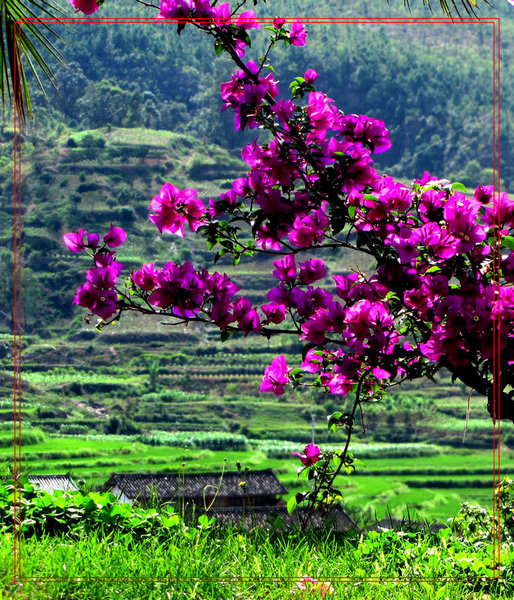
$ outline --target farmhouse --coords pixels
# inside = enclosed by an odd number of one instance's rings
[[[248,528],[256,527],[286,526],[298,522],[303,509],[299,509],[290,515],[287,511],[285,504],[278,496],[288,492],[287,488],[281,484],[271,469],[243,472],[172,474],[113,474],[103,487],[103,491],[111,491],[121,502],[146,504],[154,496],[162,502],[169,502],[204,511],[206,507],[210,509],[209,514],[215,517],[221,525],[230,523]],[[356,528],[355,522],[339,507],[332,510],[326,519],[338,531]],[[319,527],[324,521],[319,514],[315,514],[309,524]]]
[[[221,473],[161,474],[113,474],[103,487],[105,491],[110,491],[122,501],[132,504],[137,501],[145,505],[153,496],[164,502],[177,502],[201,509],[211,506],[215,508],[242,507],[265,507],[276,506],[280,503],[279,495],[287,493],[287,489],[279,481],[271,469],[243,472],[238,471]]]
[[[52,495],[54,491],[59,490],[64,492],[69,491],[77,491],[79,489],[68,473],[63,475],[30,475],[28,478],[30,483],[47,492]]]

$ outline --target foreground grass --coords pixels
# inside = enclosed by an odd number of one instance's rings
[[[254,527],[251,531],[233,526],[222,526],[207,514],[178,514],[171,505],[134,506],[119,503],[112,494],[70,492],[49,494],[31,485],[27,478],[21,477],[17,489],[13,479],[0,486],[0,600],[53,600],[140,599],[169,600],[182,598],[276,600],[287,598],[375,599],[392,596],[401,600],[424,598],[432,599],[493,598],[500,600],[514,597],[514,533],[512,521],[514,481],[505,479],[497,489],[501,515],[501,555],[498,551],[496,521],[492,512],[481,507],[463,504],[451,527],[435,533],[416,524],[403,523],[400,530],[333,532],[327,522],[324,528],[302,531],[293,526],[284,530],[279,520],[274,520],[271,528]],[[301,591],[297,586],[301,577],[315,578]],[[19,537],[15,537],[14,516],[19,522]],[[331,588],[314,587],[322,582]]]
[[[271,534],[261,530],[248,532],[232,529],[191,528],[188,532],[178,532],[165,540],[151,539],[138,541],[129,534],[103,537],[98,531],[78,540],[56,536],[21,540],[21,577],[34,577],[40,581],[14,583],[13,534],[1,537],[0,558],[3,593],[0,598],[14,600],[48,600],[53,599],[90,600],[115,598],[121,600],[147,599],[158,600],[181,599],[224,599],[281,600],[294,597],[295,581],[305,574],[320,580],[331,580],[335,592],[325,595],[333,600],[355,598],[377,599],[389,596],[402,600],[413,599],[511,598],[514,591],[512,583],[477,582],[477,571],[485,575],[485,570],[475,566],[487,559],[487,549],[478,554],[468,551],[466,561],[458,562],[461,549],[452,545],[446,547],[437,536],[419,537],[408,533],[403,539],[392,532],[380,534],[364,541],[358,538],[336,539],[331,535],[292,533],[285,535]],[[310,590],[304,598],[319,598],[321,593]],[[88,578],[103,578],[99,582]]]

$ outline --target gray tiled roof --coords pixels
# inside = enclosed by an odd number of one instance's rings
[[[231,523],[237,526],[241,525],[246,529],[250,529],[256,526],[261,527],[270,527],[274,519],[278,518],[282,519],[284,527],[294,524],[299,524],[299,517],[305,510],[300,508],[289,514],[285,506],[273,506],[275,507],[227,508],[217,508],[209,512],[209,515],[216,518],[217,522],[223,525]],[[326,517],[322,517],[317,512],[313,515],[310,522],[310,526],[318,527],[326,523],[332,523],[332,527],[337,531],[345,531],[358,528],[354,522],[340,506],[331,511]]]
[[[242,472],[225,472],[221,478],[221,473],[202,473],[180,474],[175,473],[163,474],[112,474],[109,480],[104,484],[103,489],[108,490],[116,487],[124,493],[128,498],[145,500],[150,498],[152,490],[163,501],[179,497],[187,499],[201,498],[205,492],[205,498],[215,497],[217,488],[219,487],[218,497],[232,497],[273,496],[287,493],[287,489],[279,481],[271,469]],[[240,485],[242,481],[246,482],[245,489]]]
[[[28,478],[30,482],[45,491],[51,494],[56,490],[67,491],[77,491],[78,487],[77,486],[70,476],[65,474],[66,475],[30,475]]]

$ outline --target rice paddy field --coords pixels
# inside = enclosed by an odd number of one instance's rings
[[[236,470],[236,464],[253,469],[272,468],[288,489],[290,495],[306,488],[307,482],[297,476],[298,462],[292,454],[292,449],[301,450],[301,445],[289,442],[253,440],[241,435],[221,434],[196,434],[192,432],[185,435],[150,436],[146,435],[90,435],[86,436],[46,434],[43,440],[21,447],[20,457],[23,472],[27,474],[46,474],[70,472],[76,481],[84,481],[87,486],[99,488],[113,472],[187,472]],[[493,476],[492,453],[487,450],[458,450],[426,444],[374,444],[356,446],[353,451],[365,463],[350,476],[342,476],[340,481],[346,507],[358,519],[382,518],[389,514],[400,517],[408,514],[441,522],[454,516],[463,501],[486,506],[492,505]],[[0,458],[5,467],[12,461],[12,448],[3,447],[0,451]]]

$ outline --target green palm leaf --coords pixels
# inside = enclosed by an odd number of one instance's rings
[[[489,0],[438,0],[440,7],[447,16],[452,16],[456,14],[459,18],[466,16],[477,16],[477,10],[479,10],[479,5],[482,3],[491,7]],[[432,0],[422,0],[424,6],[427,6],[433,12],[433,5],[437,3]],[[411,0],[404,0],[404,5],[410,9]],[[391,0],[387,0],[388,4]]]
[[[6,100],[6,95],[13,103],[22,120],[26,120],[27,116],[32,114],[32,108],[26,68],[32,73],[39,88],[46,95],[40,75],[49,80],[55,88],[55,79],[51,69],[41,52],[48,53],[63,65],[64,60],[52,42],[61,39],[42,18],[50,17],[56,19],[56,15],[63,13],[62,9],[54,4],[52,0],[0,0],[0,82],[3,104]]]

